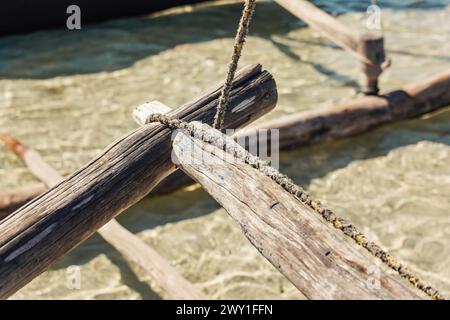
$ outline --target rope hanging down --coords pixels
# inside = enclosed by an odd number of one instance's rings
[[[229,98],[231,90],[232,84],[245,41],[249,30],[249,25],[251,21],[254,11],[256,3],[256,0],[246,0],[245,2],[243,11],[240,20],[234,44],[232,57],[231,62],[229,65],[227,77],[224,85],[222,89],[216,113],[215,115],[213,127],[219,130],[223,125],[223,119],[227,108],[229,103]]]
[[[177,119],[172,119],[162,114],[153,114],[147,119],[147,123],[158,122],[173,130],[178,129],[184,129],[193,137],[198,138],[223,150],[263,173],[274,181],[304,204],[311,208],[325,220],[341,231],[347,236],[351,238],[359,245],[366,249],[372,255],[379,259],[390,268],[394,270],[403,278],[407,280],[415,287],[422,291],[433,299],[440,300],[446,299],[437,290],[421,280],[404,265],[374,242],[370,240],[351,223],[340,217],[330,210],[323,208],[320,202],[313,200],[301,187],[297,185],[288,177],[272,167],[264,161],[244,150],[243,151],[237,148],[232,148],[225,141],[218,139],[214,135],[208,134],[207,130],[198,127],[193,124]],[[248,30],[249,25],[255,6],[255,0],[246,0],[244,8],[237,33],[233,52],[232,61],[229,66],[229,70],[225,84],[222,89],[214,121],[214,128],[219,129],[222,127],[224,114],[227,108],[233,79]]]

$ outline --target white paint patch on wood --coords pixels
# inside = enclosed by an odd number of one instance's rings
[[[93,195],[92,195],[88,197],[72,208],[71,211],[74,211],[81,207],[90,201],[95,196]]]
[[[240,103],[230,111],[233,113],[235,113],[240,112],[244,110],[249,106],[253,104],[252,103],[256,98],[256,96],[253,97],[248,99],[246,99]]]
[[[41,241],[55,228],[56,224],[55,222],[34,237],[24,245],[20,247],[5,258],[4,262],[8,262],[14,259],[32,248]]]
[[[155,100],[155,101],[148,102],[143,104],[139,106],[133,111],[132,115],[135,121],[140,125],[145,125],[149,123],[148,119],[150,115],[157,114],[165,114],[171,111],[171,108],[159,101]]]

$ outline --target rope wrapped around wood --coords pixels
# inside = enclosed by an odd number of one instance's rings
[[[201,124],[201,127],[193,123],[189,123],[178,119],[174,119],[162,114],[152,114],[147,119],[147,123],[151,123],[158,122],[173,130],[180,129],[185,130],[193,137],[215,146],[256,169],[277,183],[285,190],[294,196],[300,201],[311,208],[325,220],[346,235],[354,240],[354,242],[366,249],[369,253],[379,259],[390,268],[394,270],[403,278],[409,281],[412,285],[420,290],[433,299],[438,300],[445,300],[438,290],[427,284],[389,253],[381,248],[381,246],[370,240],[354,225],[345,219],[340,217],[331,210],[324,208],[319,201],[313,200],[311,196],[301,187],[296,184],[287,176],[271,166],[266,162],[242,148],[236,148],[234,140],[223,135],[218,136],[216,131],[207,124]]]
[[[440,300],[444,300],[444,297],[435,289],[421,280],[399,261],[383,249],[377,244],[371,241],[350,222],[340,217],[330,210],[323,208],[319,201],[313,200],[310,195],[306,193],[304,189],[297,185],[287,176],[281,173],[264,161],[253,155],[244,149],[240,148],[235,148],[236,144],[224,135],[218,135],[216,131],[206,124],[201,124],[200,128],[197,124],[185,122],[178,119],[172,119],[162,114],[153,114],[147,118],[147,123],[158,122],[173,130],[180,129],[184,129],[193,137],[215,146],[225,151],[229,154],[258,170],[277,183],[288,192],[294,196],[304,204],[311,208],[325,220],[341,231],[389,267],[394,270],[403,278],[407,279],[410,283],[433,299]],[[235,39],[232,58],[226,80],[221,92],[217,109],[214,120],[214,128],[219,130],[222,126],[224,115],[229,103],[229,96],[231,91],[232,83],[242,51],[248,31],[250,22],[256,5],[256,0],[246,0]]]

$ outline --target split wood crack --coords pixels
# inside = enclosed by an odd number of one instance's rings
[[[323,208],[320,202],[313,199],[304,189],[297,185],[287,176],[281,173],[264,161],[253,155],[239,145],[231,138],[214,129],[208,125],[195,122],[190,123],[176,119],[172,119],[164,114],[152,114],[147,117],[147,123],[158,122],[173,130],[180,129],[186,130],[189,135],[204,142],[212,145],[240,160],[256,169],[274,181],[304,204],[311,208],[325,220],[347,236],[354,240],[355,243],[364,248],[375,257],[379,259],[390,268],[394,270],[403,278],[407,280],[415,287],[422,291],[433,299],[440,300],[444,299],[438,290],[427,284],[394,257],[374,242],[369,240],[355,225],[335,214],[332,210]]]
[[[370,240],[352,224],[328,209],[324,209],[319,201],[314,201],[301,187],[297,185],[288,177],[270,166],[266,162],[251,154],[232,140],[215,129],[221,129],[228,103],[231,86],[248,32],[250,23],[256,6],[256,0],[245,0],[244,6],[236,34],[231,61],[225,83],[222,89],[214,120],[214,130],[208,125],[199,126],[193,123],[187,123],[176,119],[172,119],[162,114],[153,114],[148,118],[148,122],[158,122],[167,126],[171,129],[185,129],[192,136],[226,151],[230,154],[263,173],[277,183],[296,198],[319,214],[328,222],[341,231],[389,267],[394,270],[403,278],[407,279],[410,283],[433,299],[445,299],[442,295],[435,289],[421,280],[394,257],[385,251],[377,244]],[[296,5],[308,5],[308,3],[301,1]],[[322,13],[318,9],[315,14]]]
[[[171,160],[171,131],[161,124],[140,127],[128,133],[105,149],[101,155],[38,197],[0,221],[0,298],[6,298],[21,288],[123,211],[143,198],[162,180],[177,169]],[[234,108],[251,99],[244,107],[235,112],[230,112],[224,120],[224,128],[238,128],[252,122],[274,108],[277,100],[276,84],[272,76],[259,65],[255,65],[242,69],[235,77],[229,109]],[[212,124],[222,86],[217,86],[198,98],[172,111],[169,115],[186,121],[199,121]],[[42,231],[56,224],[55,228],[42,239],[38,238]],[[11,254],[22,248],[29,248],[30,243],[34,245],[17,256]]]
[[[127,261],[136,264],[146,271],[155,284],[167,294],[172,299],[195,300],[206,300],[207,296],[203,294],[201,290],[196,287],[182,276],[174,267],[145,242],[122,226],[118,221],[114,219],[97,231],[101,237],[120,253],[122,254]],[[34,150],[29,148],[23,144],[17,139],[7,134],[0,132],[0,140],[26,164],[32,174],[40,180],[45,183],[46,187],[50,188],[64,180],[64,178]],[[21,247],[9,255],[4,261],[9,261],[18,257],[19,255],[32,248],[33,243],[29,242],[26,246]],[[51,232],[52,232],[56,225],[52,224],[33,238],[35,243],[40,241]],[[75,208],[82,205],[78,204]]]

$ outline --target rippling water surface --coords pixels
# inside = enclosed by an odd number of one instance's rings
[[[16,136],[37,150],[64,175],[69,174],[93,158],[112,141],[136,126],[130,118],[131,109],[146,101],[156,99],[174,107],[200,94],[213,83],[224,78],[241,5],[235,2],[227,2],[220,5],[203,5],[173,10],[155,15],[121,20],[88,26],[77,32],[54,30],[0,39],[0,129]],[[384,127],[354,138],[282,153],[281,169],[342,215],[351,219],[368,234],[404,261],[416,272],[450,296],[450,112],[448,108],[434,114]],[[213,298],[303,298],[247,241],[237,226],[209,196],[195,186],[166,196],[145,199],[122,215],[119,220],[127,227],[153,246],[188,278]],[[361,74],[355,60],[272,2],[260,2],[241,64],[260,63],[276,77],[280,97],[278,106],[266,119],[307,109],[316,109],[355,98],[359,95]],[[103,299],[108,298],[152,299],[165,296],[136,265],[128,265],[100,236],[95,235],[12,297],[18,299],[41,298]],[[380,2],[388,51],[394,65],[381,77],[381,88],[387,91],[450,68],[450,1],[411,1]],[[0,191],[36,181],[15,157],[0,146]],[[363,30],[365,23],[364,11],[370,1],[314,1],[355,29]],[[81,266],[81,290],[72,290],[67,287],[67,268],[70,264]]]

